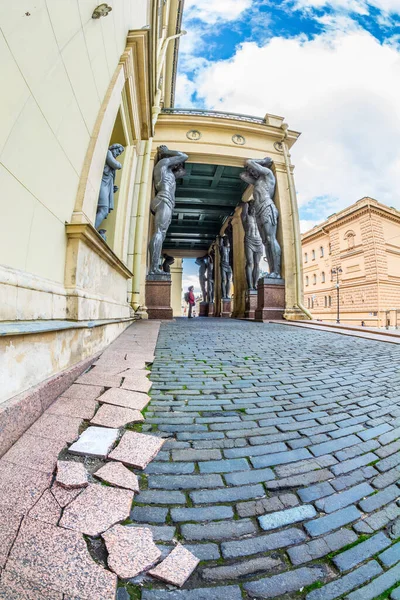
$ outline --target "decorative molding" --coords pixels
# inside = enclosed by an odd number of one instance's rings
[[[232,137],[232,142],[238,145],[245,145],[246,141],[245,137],[239,134],[234,134]]]
[[[152,125],[152,117],[151,110],[153,95],[153,87],[151,73],[150,34],[147,29],[143,30],[132,30],[128,32],[126,48],[121,57],[120,63],[123,67],[125,75],[128,99],[131,107],[137,105],[139,116],[140,136],[136,134],[135,138],[146,139],[153,136]],[[134,120],[132,113],[131,118],[133,124]]]
[[[82,241],[107,262],[116,270],[128,280],[134,275],[109,247],[105,241],[91,224],[75,223],[66,223],[66,234],[68,239],[77,239]]]
[[[186,136],[189,140],[196,141],[200,140],[202,136],[201,132],[195,129],[190,129],[186,134]]]

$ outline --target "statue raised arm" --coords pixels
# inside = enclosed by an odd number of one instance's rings
[[[100,189],[97,209],[95,223],[95,228],[98,229],[103,221],[114,208],[114,194],[118,191],[118,187],[115,184],[115,171],[122,169],[122,164],[115,159],[124,152],[124,147],[120,144],[113,144],[108,148]]]
[[[172,214],[175,204],[176,179],[183,177],[185,174],[184,163],[189,156],[179,151],[170,150],[165,146],[160,146],[158,150],[160,158],[154,169],[153,179],[155,188],[157,193],[151,202],[150,207],[152,213],[155,217],[154,223],[155,227],[155,231],[149,243],[150,263],[149,274],[159,274],[164,272],[160,268],[160,263],[162,247],[167,231],[172,219]]]
[[[263,243],[270,271],[268,277],[275,278],[281,278],[281,249],[276,237],[277,231],[279,213],[273,200],[275,191],[276,181],[275,176],[271,168],[273,164],[272,158],[267,157],[263,159],[250,159],[246,161],[245,171],[240,176],[242,180],[253,185],[253,192],[255,217],[260,235]]]

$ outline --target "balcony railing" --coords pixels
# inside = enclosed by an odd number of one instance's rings
[[[233,120],[237,120],[255,123],[260,124],[266,124],[265,119],[258,117],[236,113],[214,111],[212,110],[169,108],[165,108],[160,111],[164,114],[185,115],[189,115],[207,117],[212,117]]]

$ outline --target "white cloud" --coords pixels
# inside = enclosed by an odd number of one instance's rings
[[[194,275],[185,275],[185,273],[182,280],[182,284],[183,296],[190,286],[194,286],[194,291],[195,295],[197,295],[201,293],[198,276]]]
[[[367,195],[394,206],[400,206],[400,143],[400,53],[395,43],[382,45],[372,36],[363,30],[351,28],[345,31],[332,30],[311,40],[300,36],[292,39],[274,38],[261,47],[252,42],[241,45],[231,59],[208,64],[197,71],[194,80],[198,95],[209,108],[262,116],[267,112],[285,116],[290,126],[303,133],[291,151],[296,166],[295,175],[300,205],[308,205],[314,212],[303,215],[307,219],[323,219],[329,214]]]
[[[220,0],[213,2],[210,0],[185,0],[185,20],[196,18],[210,24],[214,24],[221,20],[226,21],[232,21],[238,19],[240,15],[252,5],[252,0]]]
[[[318,224],[318,221],[300,219],[300,232],[303,233],[307,232],[308,231]]]
[[[384,12],[391,13],[400,13],[400,0],[320,0],[296,0],[295,5],[296,8],[304,9],[317,8],[328,8],[337,11],[343,11],[349,13],[368,14],[370,5]]]

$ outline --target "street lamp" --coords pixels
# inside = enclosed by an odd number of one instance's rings
[[[339,306],[340,295],[339,274],[343,273],[342,272],[342,270],[340,266],[338,267],[333,267],[331,271],[332,275],[336,275],[336,279],[337,299],[337,317],[336,321],[339,325],[340,321],[340,304]]]

